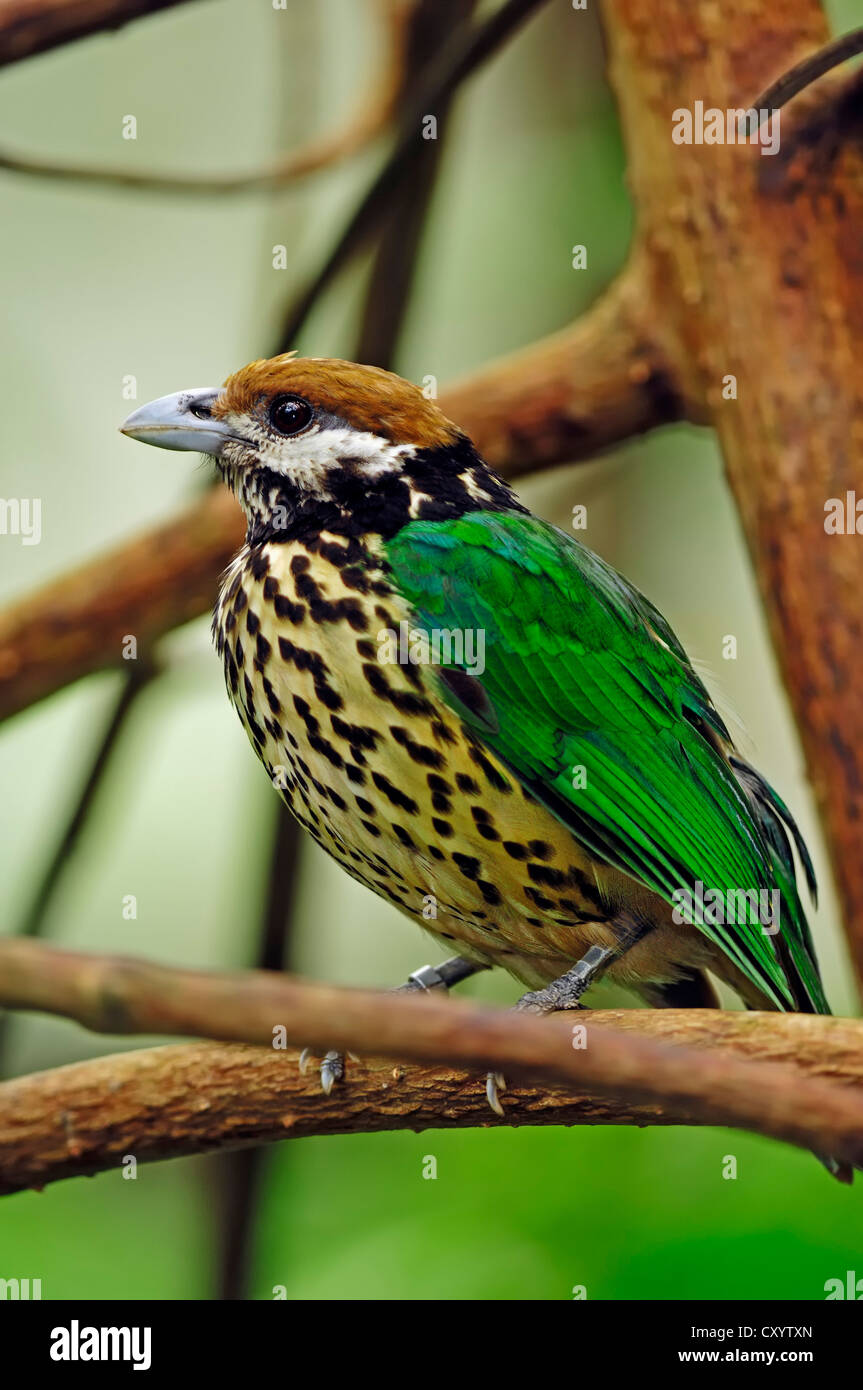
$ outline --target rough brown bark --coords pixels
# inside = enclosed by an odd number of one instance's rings
[[[0,66],[4,66],[83,37],[106,30],[114,30],[135,19],[184,3],[189,0],[0,0]]]
[[[831,1154],[849,1163],[863,1164],[863,1094],[858,1083],[863,1060],[863,1023],[819,1017],[680,1011],[674,1043],[654,1039],[675,1026],[670,1014],[631,1010],[616,1016],[609,1027],[608,1016],[586,1010],[544,1018],[424,995],[376,994],[299,981],[269,972],[194,972],[131,959],[63,952],[34,941],[0,940],[0,1006],[44,1011],[71,1018],[99,1032],[202,1036],[233,1042],[339,1048],[347,1052],[503,1072],[511,1079],[535,1078],[637,1105],[659,1107],[663,1114],[703,1124],[731,1125]],[[39,1078],[28,1077],[0,1088],[0,1156],[6,1143],[13,1166],[0,1166],[0,1183],[14,1186],[17,1169],[40,1144],[32,1125],[22,1134],[21,1117],[30,1113],[28,1095],[39,1094]],[[99,1123],[119,1140],[126,1133],[122,1093],[115,1113],[109,1084]],[[63,1068],[52,1094],[56,1110],[68,1115]],[[738,1050],[714,1046],[718,1030],[744,1041]],[[442,1114],[448,1097],[443,1091],[429,1107],[428,1116]],[[159,1130],[158,1144],[172,1145],[173,1133]],[[367,1127],[376,1128],[374,1117],[366,1115]]]
[[[155,1048],[96,1059],[0,1084],[0,1193],[118,1167],[127,1154],[143,1162],[322,1134],[535,1124],[690,1124],[697,1119],[685,1102],[641,1103],[623,1096],[591,1094],[580,1087],[541,1086],[522,1079],[505,1093],[506,1119],[501,1121],[488,1107],[481,1078],[475,1071],[371,1059],[349,1060],[347,1081],[325,1097],[314,1069],[301,1073],[296,1052],[235,1045],[198,1043]],[[696,1011],[625,1010],[589,1015],[590,1026],[696,1050],[714,1049],[719,1059],[773,1062],[794,1058],[794,1077],[859,1086],[863,1078],[863,1023],[802,1018]],[[789,1069],[770,1066],[771,1074],[781,1076]]]
[[[630,183],[657,293],[661,290],[666,331],[677,338],[670,355],[717,430],[827,833],[858,971],[863,974],[863,611],[863,549],[858,536],[824,534],[825,503],[860,488],[863,409],[860,364],[863,359],[863,162],[861,83],[828,77],[783,111],[780,153],[764,157],[754,145],[673,144],[671,137],[672,110],[700,102],[723,109],[747,107],[766,83],[827,38],[826,20],[818,0],[794,0],[781,6],[746,0],[730,15],[710,0],[607,0],[603,15],[627,147]],[[737,378],[738,400],[722,400],[722,382],[729,373]]]

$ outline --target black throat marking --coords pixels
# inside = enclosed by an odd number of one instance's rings
[[[315,496],[293,485],[283,475],[263,465],[244,471],[239,478],[226,477],[248,514],[247,544],[252,547],[267,543],[282,543],[317,538],[322,531],[353,538],[374,533],[388,540],[412,519],[447,520],[478,510],[527,512],[510,487],[487,466],[467,437],[461,435],[453,445],[419,450],[402,458],[392,471],[369,477],[365,461],[345,456],[327,472],[324,493]]]

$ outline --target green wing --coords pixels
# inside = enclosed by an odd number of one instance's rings
[[[484,669],[471,680],[441,679],[442,693],[468,725],[597,858],[620,869],[673,903],[676,890],[692,890],[697,881],[718,892],[781,890],[781,931],[769,936],[757,924],[722,925],[707,908],[696,923],[779,1008],[828,1012],[797,883],[785,825],[793,832],[812,888],[811,863],[786,808],[758,774],[734,757],[730,737],[675,635],[649,602],[597,556],[560,531],[527,514],[482,511],[447,522],[411,521],[385,547],[396,585],[414,609],[418,627],[484,632]],[[584,768],[587,785],[574,787],[574,771]]]

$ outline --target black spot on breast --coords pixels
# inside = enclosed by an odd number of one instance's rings
[[[560,871],[541,864],[530,863],[526,866],[528,874],[533,882],[550,887],[560,887],[564,884],[565,876]]]
[[[321,557],[337,568],[341,569],[347,564],[349,556],[349,547],[341,543],[320,541],[319,552]]]
[[[553,857],[554,853],[553,847],[546,842],[539,840],[531,840],[529,843],[529,849],[534,857],[541,860],[547,860]]]
[[[536,906],[544,911],[553,909],[555,905],[553,901],[536,889],[530,886],[525,886],[523,890],[526,897]]]
[[[469,757],[482,771],[489,785],[495,790],[505,794],[511,793],[512,787],[508,780],[502,776],[476,743],[470,743],[468,750]]]
[[[450,838],[454,834],[452,825],[448,822],[439,818],[433,818],[432,823],[434,830],[443,838]]]
[[[501,904],[502,899],[499,889],[493,884],[485,880],[477,880],[477,884],[486,903],[493,906]]]
[[[337,769],[343,768],[343,759],[336,749],[325,739],[315,734],[309,733],[308,738],[309,745],[329,762]]]
[[[498,722],[496,714],[486,692],[478,679],[457,667],[444,667],[438,673],[441,681],[453,695],[457,703],[476,718],[487,729],[491,731],[497,730]]]
[[[330,720],[334,733],[339,737],[358,747],[374,751],[377,745],[379,736],[375,730],[369,727],[350,724],[333,714]]]
[[[341,709],[344,703],[341,695],[326,683],[315,683],[315,693],[317,697],[326,708],[332,711]]]
[[[481,864],[479,859],[457,852],[453,852],[452,857],[454,862],[465,877],[470,880],[477,880],[481,868]]]
[[[419,810],[417,803],[397,788],[381,773],[372,772],[372,782],[392,804],[412,815],[417,815]]]
[[[269,569],[269,561],[268,557],[264,551],[259,549],[252,552],[249,561],[249,568],[255,580],[260,581],[264,579],[268,573]]]
[[[267,677],[264,677],[262,683],[265,694],[272,713],[277,715],[281,710],[281,705],[271,683]]]
[[[412,760],[421,765],[437,768],[444,764],[444,758],[438,750],[416,742],[410,735],[407,730],[399,726],[390,726],[390,732],[395,741],[405,748]]]
[[[255,636],[260,628],[260,621],[256,612],[250,608],[246,615],[246,628],[250,635]]]
[[[384,674],[378,665],[368,662],[363,664],[362,669],[364,676],[374,693],[381,698],[387,700],[401,713],[408,715],[420,715],[433,713],[433,709],[427,700],[411,692],[405,692],[392,689]]]
[[[607,920],[606,914],[587,912],[573,900],[562,896],[558,901],[558,905],[566,912],[580,922],[599,922]]]
[[[342,572],[342,581],[345,586],[356,590],[362,593],[367,593],[370,587],[368,578],[359,566],[349,565],[344,568]]]
[[[461,791],[471,795],[480,795],[480,786],[469,776],[462,773],[456,773],[456,784]]]
[[[528,858],[528,852],[527,847],[516,842],[510,841],[503,841],[503,847],[507,854],[515,860],[524,860]]]
[[[576,866],[569,866],[565,878],[567,885],[577,887],[585,901],[600,908],[604,905],[602,896],[594,880],[587,874]]]
[[[290,600],[287,596],[280,593],[275,595],[274,605],[276,616],[289,621],[295,625],[299,625],[304,619],[306,612],[306,608],[304,604]]]
[[[329,674],[328,668],[320,655],[301,648],[284,637],[279,637],[279,648],[282,658],[287,662],[293,663],[298,671],[309,671],[318,680],[322,682],[324,677]]]

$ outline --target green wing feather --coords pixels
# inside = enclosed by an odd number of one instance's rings
[[[786,827],[792,832],[813,890],[811,863],[787,809],[764,781],[733,754],[730,737],[675,635],[653,605],[597,556],[559,530],[525,513],[480,511],[446,522],[412,521],[386,544],[394,579],[422,627],[484,631],[486,668],[476,675],[480,698],[463,697],[464,682],[440,682],[444,696],[473,730],[598,859],[619,868],[672,903],[675,892],[701,883],[720,892],[781,890],[781,931],[771,937],[757,924],[724,925],[707,912],[696,924],[778,1008],[828,1011],[796,878]],[[586,769],[586,786],[574,788],[573,770]]]

